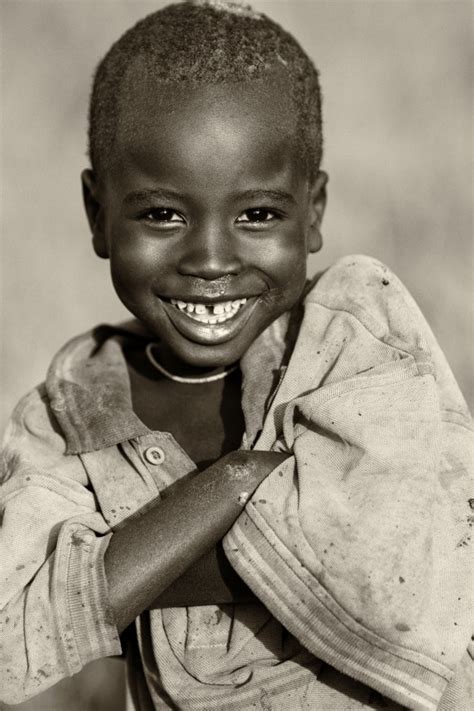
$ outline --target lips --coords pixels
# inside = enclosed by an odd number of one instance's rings
[[[176,329],[187,339],[200,344],[209,345],[219,344],[231,339],[244,327],[251,315],[257,303],[257,297],[244,297],[230,301],[224,301],[209,303],[196,302],[174,299],[166,300],[160,299],[166,313]]]

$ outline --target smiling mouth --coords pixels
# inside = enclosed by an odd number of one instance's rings
[[[260,299],[256,296],[210,303],[194,302],[171,298],[161,298],[161,302],[169,318],[179,333],[187,339],[198,344],[213,346],[227,341],[235,337],[244,327],[250,318]]]
[[[187,302],[170,298],[170,302],[174,307],[194,321],[208,325],[216,325],[233,319],[247,302],[247,298],[242,298],[236,300],[207,304],[192,302]]]

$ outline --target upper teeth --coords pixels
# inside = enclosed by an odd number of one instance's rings
[[[181,300],[171,299],[171,303],[181,311],[185,312],[192,319],[200,322],[213,325],[233,318],[238,311],[247,302],[246,297],[232,301],[220,302],[212,304],[207,304],[190,302],[186,302]]]

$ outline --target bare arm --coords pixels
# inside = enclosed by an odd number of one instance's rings
[[[236,602],[242,603],[256,601],[256,597],[232,567],[226,557],[220,540],[211,550],[194,563],[178,578],[157,597],[150,606],[150,609],[159,608],[210,605],[215,605]]]
[[[123,630],[135,617],[148,607],[178,578],[194,563],[213,548],[225,534],[242,510],[242,494],[250,495],[270,472],[289,456],[281,453],[239,451],[228,454],[196,477],[185,482],[171,495],[114,533],[105,556],[105,570],[109,588],[110,599],[119,631]]]

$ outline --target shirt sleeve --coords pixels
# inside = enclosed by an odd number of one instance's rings
[[[2,520],[0,531],[0,631],[2,642],[0,653],[0,686],[5,703],[18,703],[44,690],[66,676],[76,673],[87,663],[97,658],[121,653],[120,641],[109,605],[103,559],[111,534],[110,529],[96,508],[94,496],[87,488],[87,478],[78,456],[64,456],[64,442],[49,414],[46,398],[41,390],[36,390],[24,399],[17,408],[7,429],[4,444],[1,498]]]
[[[472,630],[472,559],[469,551],[473,518],[469,473],[472,462],[472,432],[463,405],[446,408],[439,384],[449,376],[436,372],[429,350],[404,348],[378,340],[353,315],[315,305],[313,322],[319,325],[304,337],[311,339],[296,357],[299,397],[277,399],[272,419],[282,421],[273,448],[284,447],[293,454],[262,483],[225,539],[225,549],[230,562],[277,619],[314,655],[408,708],[434,711],[465,652]],[[330,341],[335,355],[319,387],[308,387],[301,374],[317,368],[310,362]],[[450,390],[451,404],[457,399],[454,390]],[[398,319],[403,326],[405,313]]]

